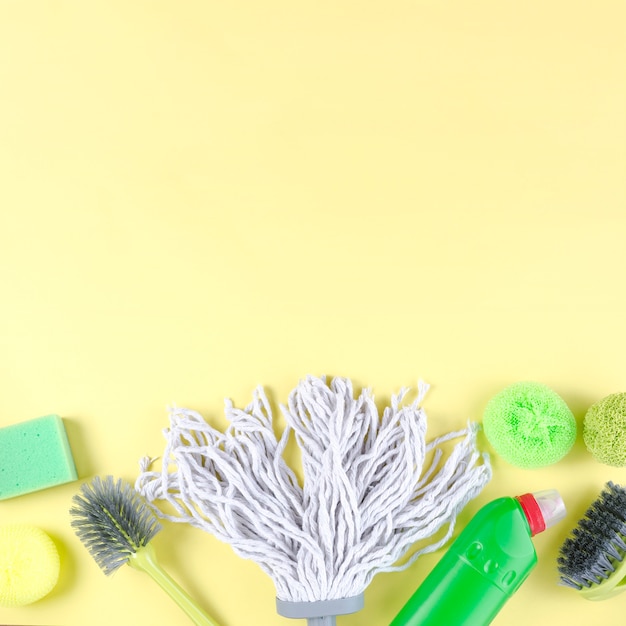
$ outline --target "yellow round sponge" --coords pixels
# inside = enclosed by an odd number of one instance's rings
[[[589,408],[585,416],[583,424],[583,439],[588,449],[596,460],[609,466],[622,467],[626,466],[626,393],[614,393],[600,400]]]
[[[27,524],[0,526],[0,607],[15,607],[30,604],[44,597],[54,588],[58,580],[60,567],[60,559],[56,546],[50,537],[41,529]]]

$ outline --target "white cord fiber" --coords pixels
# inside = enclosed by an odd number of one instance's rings
[[[273,580],[279,600],[305,602],[353,597],[363,592],[376,573],[406,568],[421,554],[439,549],[452,535],[457,513],[482,490],[491,477],[490,461],[476,449],[476,424],[426,443],[426,415],[420,404],[429,386],[419,382],[417,401],[403,406],[406,388],[392,398],[391,404],[380,416],[370,390],[363,390],[355,400],[351,380],[339,377],[331,380],[309,376],[291,392],[287,406],[280,407],[288,424],[279,439],[275,437],[271,407],[262,388],[255,390],[252,403],[242,411],[227,400],[225,412],[230,424],[224,433],[213,428],[197,413],[187,409],[172,408],[161,471],[149,471],[150,459],[143,459],[136,486],[162,518],[195,525],[231,545],[238,555],[256,561]],[[302,455],[303,487],[282,457],[292,432]],[[413,553],[405,563],[398,564],[416,542],[430,538],[447,525],[443,536]],[[460,437],[445,461],[439,444]],[[173,507],[174,514],[165,514],[158,506],[160,501]]]

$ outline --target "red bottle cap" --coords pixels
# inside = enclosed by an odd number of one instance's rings
[[[548,490],[534,493],[529,493],[516,497],[520,504],[529,524],[532,536],[536,535],[565,517],[566,513],[564,504],[557,490]]]

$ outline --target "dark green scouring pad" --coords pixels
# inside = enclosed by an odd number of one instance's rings
[[[517,382],[503,389],[488,402],[483,415],[483,426],[486,437],[494,449],[504,460],[518,467],[528,469],[542,467],[556,463],[570,451],[576,439],[577,427],[573,414],[563,399],[548,386],[535,382]]]
[[[626,466],[626,393],[615,393],[604,398],[590,407],[585,416],[583,424],[583,439],[588,449],[596,460],[609,466],[622,467]]]

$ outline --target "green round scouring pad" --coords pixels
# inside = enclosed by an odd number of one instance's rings
[[[0,607],[16,607],[30,604],[42,598],[52,590],[58,581],[60,562],[58,551],[52,539],[42,530],[34,526],[23,524],[0,526]]]
[[[526,469],[543,467],[557,462],[569,452],[575,442],[577,431],[576,421],[571,411],[563,399],[555,392],[545,385],[535,382],[518,382],[507,387],[493,397],[486,406],[483,417],[483,426],[486,437],[497,453],[510,464]]]
[[[626,393],[615,393],[604,398],[590,407],[585,416],[583,424],[583,439],[588,449],[596,460],[607,465],[618,467],[626,467]]]

